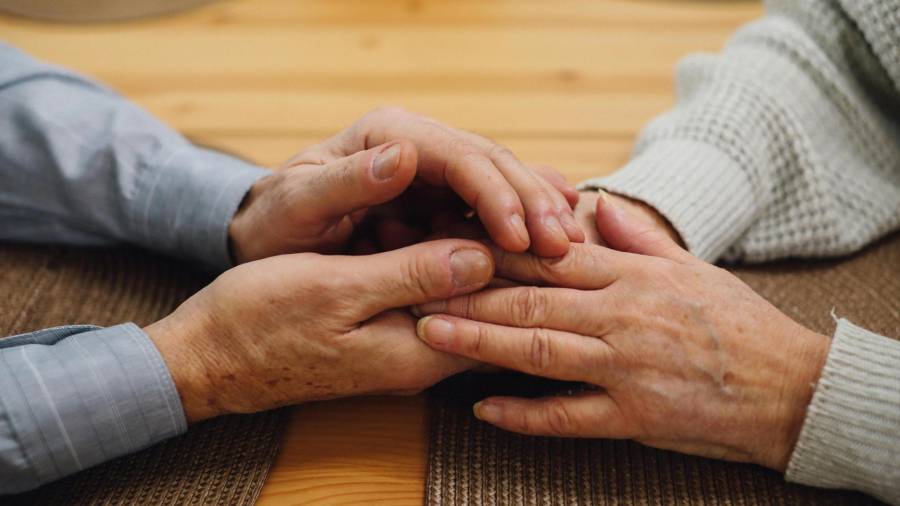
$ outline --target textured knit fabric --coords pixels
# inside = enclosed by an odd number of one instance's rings
[[[647,202],[669,219],[694,255],[712,262],[721,259],[757,262],[786,257],[824,257],[851,253],[900,227],[900,0],[774,0],[767,2],[767,16],[741,29],[719,54],[692,55],[678,66],[678,105],[651,123],[641,134],[632,160],[617,174],[583,183],[583,188],[602,188]],[[806,418],[802,436],[788,468],[787,479],[816,486],[855,488],[900,505],[900,342],[862,331],[843,321],[836,332],[827,367]]]
[[[807,417],[788,469],[788,476],[796,481],[834,488],[857,488],[868,491],[880,499],[896,504],[900,503],[900,378],[897,372],[900,365],[900,348],[894,340],[866,331],[841,318],[835,333],[831,351],[809,408]]]
[[[198,148],[142,110],[101,85],[64,69],[39,62],[0,42],[0,240],[81,245],[102,245],[127,242],[222,269],[230,265],[226,229],[240,202],[252,184],[269,172],[224,155]],[[179,434],[186,429],[180,400],[166,366],[150,338],[132,323],[103,329],[83,326],[63,327],[0,340],[0,494],[23,491]]]

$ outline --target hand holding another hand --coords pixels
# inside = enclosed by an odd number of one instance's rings
[[[414,393],[473,365],[472,361],[432,350],[415,337],[415,320],[404,307],[475,291],[487,284],[493,275],[493,265],[488,250],[478,242],[446,239],[370,256],[323,256],[311,253],[285,255],[248,263],[231,269],[181,305],[173,314],[145,328],[169,367],[189,423],[227,413],[247,413],[307,401],[366,394]]]
[[[557,256],[565,253],[571,241],[579,242],[585,239],[571,208],[579,196],[562,177],[547,170],[537,171],[527,168],[508,149],[475,134],[446,126],[431,119],[396,108],[381,108],[367,114],[345,131],[296,155],[281,169],[256,183],[231,222],[229,232],[234,260],[240,263],[280,254],[303,252],[335,253],[346,251],[351,236],[365,217],[379,209],[404,224],[411,219],[427,221],[424,204],[440,204],[435,211],[441,213],[459,208],[460,218],[468,207],[473,209],[490,236],[498,245],[510,251],[520,252],[529,249],[542,256]]]
[[[717,458],[758,463],[781,471],[786,467],[828,351],[829,339],[805,328],[784,315],[730,273],[692,257],[657,228],[601,201],[596,209],[599,235],[617,250],[593,245],[574,245],[567,255],[552,260],[494,250],[497,275],[531,284],[550,285],[493,289],[416,307],[420,313],[432,315],[419,321],[418,335],[434,349],[536,375],[591,384],[599,389],[573,396],[538,399],[489,398],[475,406],[476,417],[509,430],[529,434],[633,439],[652,446]]]

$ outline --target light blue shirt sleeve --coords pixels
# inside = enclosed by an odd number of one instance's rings
[[[119,242],[132,243],[169,255],[188,258],[220,270],[231,267],[228,245],[228,224],[252,184],[271,172],[226,155],[197,147],[134,104],[100,84],[65,69],[37,61],[9,45],[0,43],[0,240],[81,245],[101,245]]]
[[[194,260],[219,270],[230,266],[227,229],[233,214],[253,183],[269,172],[228,156],[198,147],[106,87],[62,68],[40,62],[0,41],[0,241],[102,245],[125,242]],[[0,494],[21,492],[184,432],[187,428],[180,400],[164,361],[148,336],[131,323],[103,329],[89,326],[62,327],[0,339]]]
[[[146,334],[133,323],[111,327],[75,326],[61,327],[0,339],[0,495],[22,492],[182,433],[186,430],[186,422],[177,391],[161,356]]]

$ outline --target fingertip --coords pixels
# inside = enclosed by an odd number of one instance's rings
[[[488,230],[489,236],[499,248],[505,251],[513,253],[522,253],[528,250],[531,245],[531,241],[529,233],[524,221],[520,214],[514,213],[507,218],[505,223],[501,222],[498,227],[495,221],[493,224],[482,218],[483,223]]]
[[[509,218],[508,222],[510,230],[513,234],[516,240],[517,245],[522,248],[520,251],[526,251],[530,244],[530,235],[526,225],[521,215],[517,213],[513,213]]]
[[[457,249],[450,254],[449,264],[453,283],[454,295],[474,291],[488,284],[494,275],[494,263],[489,251],[481,244],[473,242],[474,246],[476,243],[479,247],[468,247]]]
[[[370,171],[372,179],[378,184],[402,185],[404,188],[410,184],[415,176],[417,161],[417,152],[415,146],[407,140],[400,140],[387,143],[372,149],[375,153],[370,162]]]
[[[573,187],[567,186],[568,187],[561,192],[573,210],[576,207],[580,199],[580,193]]]
[[[490,423],[495,423],[501,418],[502,409],[498,402],[493,398],[488,398],[478,402],[473,405],[473,415],[478,419]]]
[[[595,226],[603,239],[609,241],[606,236],[612,223],[610,220],[617,220],[617,209],[613,203],[609,200],[609,195],[601,189],[598,189],[598,197],[595,206]]]
[[[418,161],[418,152],[416,146],[412,141],[406,139],[402,139],[398,141],[401,147],[400,164],[399,162],[400,169],[398,173],[406,176],[410,175],[414,177],[416,172]]]
[[[560,221],[568,237],[571,242],[582,243],[584,242],[586,237],[584,232],[577,222],[574,216],[571,212],[563,212],[560,217]]]
[[[417,322],[416,331],[417,335],[420,339],[431,347],[440,350],[444,350],[450,347],[450,345],[455,336],[456,330],[454,323],[448,319],[432,316],[428,316],[421,319]]]

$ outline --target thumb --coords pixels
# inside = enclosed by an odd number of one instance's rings
[[[611,248],[621,251],[644,255],[661,257],[680,262],[684,262],[695,258],[676,243],[672,239],[667,233],[658,227],[639,219],[616,205],[609,199],[607,194],[601,190],[596,205],[596,227],[601,237]]]
[[[309,211],[317,218],[337,218],[352,212],[389,201],[401,194],[412,182],[416,174],[417,154],[415,146],[407,141],[398,141],[385,144],[341,158],[311,170],[318,170],[306,189],[310,195]]]
[[[422,243],[388,252],[373,255],[350,257],[329,257],[341,262],[340,271],[350,275],[342,276],[351,284],[340,288],[354,295],[356,316],[362,321],[387,310],[435,301],[473,292],[487,285],[493,277],[494,263],[488,248],[483,244],[470,240],[449,239]]]

